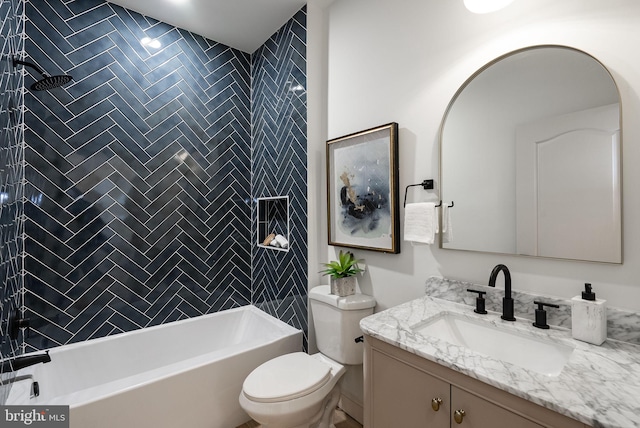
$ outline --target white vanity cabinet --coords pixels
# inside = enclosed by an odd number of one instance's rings
[[[584,424],[435,363],[369,336],[365,335],[364,385],[365,392],[364,415],[364,428],[466,428],[537,428],[541,427],[568,428],[586,428]]]

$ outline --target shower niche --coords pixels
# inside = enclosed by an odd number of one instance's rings
[[[263,197],[257,198],[257,246],[269,249],[288,252],[290,247],[289,236],[289,196],[276,196],[274,197]]]

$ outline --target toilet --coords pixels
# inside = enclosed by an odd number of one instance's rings
[[[239,400],[241,407],[257,422],[264,428],[334,428],[331,419],[340,396],[340,381],[346,369],[343,365],[360,365],[363,361],[363,346],[355,340],[362,335],[359,325],[361,319],[372,314],[376,303],[372,296],[360,294],[342,297],[330,293],[330,285],[316,286],[309,291],[309,299],[319,353],[309,355],[303,352],[292,353],[277,357],[259,366],[246,377]]]

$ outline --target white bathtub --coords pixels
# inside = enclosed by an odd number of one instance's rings
[[[255,367],[276,356],[302,350],[302,332],[272,317],[252,305],[213,314],[50,349],[51,362],[32,366],[19,371],[18,376],[30,375],[34,377],[14,383],[6,404],[49,405],[70,405],[70,428],[176,428],[234,428],[250,419],[239,406],[238,399],[244,379]],[[33,380],[39,383],[39,397],[29,398]]]

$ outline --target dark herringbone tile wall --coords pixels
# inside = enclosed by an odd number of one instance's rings
[[[23,286],[22,271],[22,256],[23,209],[22,198],[25,189],[23,184],[24,172],[23,168],[24,154],[22,146],[23,134],[22,95],[23,77],[21,71],[14,68],[12,60],[15,53],[21,51],[23,46],[22,33],[22,2],[18,0],[0,0],[0,40],[3,58],[0,62],[0,273],[1,277],[0,296],[0,335],[1,339],[0,358],[10,357],[20,352],[20,340],[9,338],[9,323],[12,316],[18,313],[22,306],[21,291]],[[12,374],[3,374],[0,384],[0,403],[5,403],[10,384],[5,382],[11,378]]]
[[[305,347],[307,340],[307,170],[306,81],[306,8],[304,8],[252,55],[252,188],[255,197],[281,196],[288,195],[290,204],[289,232],[290,252],[284,252],[255,247],[253,254],[253,297],[255,305],[305,332]],[[253,221],[252,242],[261,241]],[[254,206],[253,217],[257,213]]]
[[[26,305],[34,326],[26,350],[38,349],[99,337],[251,303],[251,201],[250,55],[102,1],[29,0],[26,4],[26,56],[49,74],[70,73],[75,80],[61,89],[26,93],[26,222],[25,265]],[[142,37],[157,39],[163,46],[157,49],[140,45]],[[25,76],[27,88],[38,75],[32,74]]]

